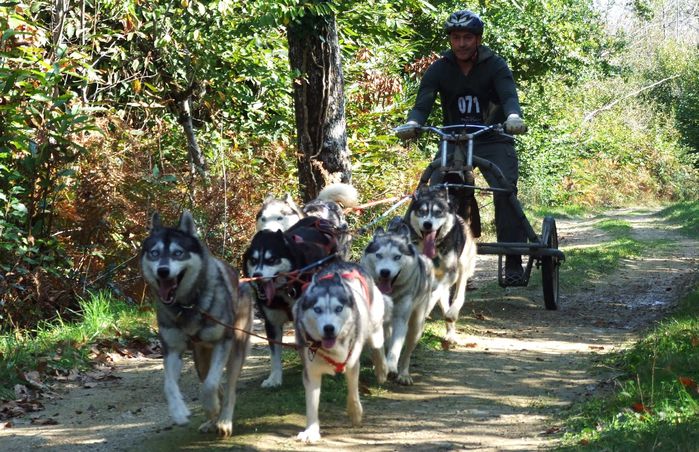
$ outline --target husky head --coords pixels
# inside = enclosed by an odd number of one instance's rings
[[[334,347],[337,341],[341,340],[349,334],[355,319],[354,310],[356,306],[352,290],[339,274],[334,272],[321,276],[315,275],[310,285],[301,299],[298,321],[306,335],[306,340],[310,339],[315,342],[320,342],[324,349],[330,349]]]
[[[446,189],[439,187],[426,187],[421,189],[417,192],[409,213],[409,222],[413,230],[418,236],[423,244],[423,253],[432,259],[436,254],[436,244],[439,238],[447,234],[452,228],[456,221],[454,216],[453,207]]]
[[[289,239],[284,234],[281,230],[272,231],[270,230],[263,230],[256,233],[253,238],[250,245],[243,255],[243,272],[246,277],[265,278],[260,283],[264,291],[267,300],[271,300],[277,288],[277,284],[273,278],[278,274],[288,272],[293,270],[295,258],[290,251]]]
[[[341,207],[335,202],[316,199],[311,201],[304,205],[303,211],[306,216],[313,216],[327,220],[335,227],[346,227],[345,217]]]
[[[141,271],[146,282],[164,304],[169,305],[180,299],[185,300],[202,270],[207,250],[197,236],[195,223],[189,211],[183,211],[177,228],[163,227],[158,213],[154,213],[151,220],[150,235],[143,241],[140,257]]]
[[[279,230],[284,231],[297,222],[304,216],[301,210],[288,193],[283,199],[275,198],[270,195],[264,200],[263,204],[256,217],[256,231],[269,230],[274,231]]]
[[[386,232],[381,227],[377,228],[371,241],[364,251],[361,263],[373,278],[381,292],[385,294],[391,294],[395,283],[401,271],[413,262],[418,254],[417,250],[410,240],[410,231],[408,225],[403,222],[401,218],[397,217],[391,221]]]

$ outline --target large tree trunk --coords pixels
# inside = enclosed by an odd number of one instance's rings
[[[289,25],[287,31],[291,69],[299,72],[299,76],[295,79],[293,88],[297,134],[297,143],[299,151],[297,162],[301,195],[305,201],[315,198],[320,190],[326,185],[333,182],[342,182],[349,183],[351,179],[351,169],[347,147],[345,114],[344,107],[344,85],[335,20],[333,16],[318,16],[307,13],[299,21]]]

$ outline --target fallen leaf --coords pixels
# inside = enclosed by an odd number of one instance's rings
[[[1,423],[0,424],[0,430],[8,428],[12,428],[13,426],[12,422],[3,422]]]
[[[644,405],[645,404],[638,402],[640,403],[636,403],[631,406],[632,410],[638,413],[650,413],[650,409]]]
[[[695,336],[694,335],[691,339],[691,344],[694,348],[695,347],[699,346],[699,337]]]
[[[602,350],[605,348],[602,346],[595,346],[591,345],[588,347],[592,350]]]
[[[463,345],[464,347],[469,348],[473,348],[477,347],[477,343],[467,343]]]
[[[678,377],[679,382],[685,387],[685,388],[697,390],[697,385],[696,381],[689,377],[685,377],[682,376]]]
[[[58,423],[59,422],[52,418],[33,418],[32,420],[31,418],[31,423],[35,425],[57,425]]]

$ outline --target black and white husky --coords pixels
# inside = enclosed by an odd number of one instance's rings
[[[417,250],[416,246],[411,242],[409,226],[400,218],[394,218],[385,232],[382,227],[375,230],[372,240],[365,249],[361,261],[362,265],[372,277],[382,293],[390,296],[393,302],[390,333],[387,337],[387,362],[390,378],[395,378],[399,384],[411,385],[413,381],[409,369],[411,356],[423,332],[426,318],[429,313],[431,296],[434,283],[433,265],[431,260]]]
[[[183,362],[182,355],[188,349],[192,349],[196,370],[202,383],[200,397],[207,419],[198,429],[204,432],[215,431],[224,436],[232,435],[232,423],[235,407],[237,382],[248,351],[249,335],[238,331],[250,331],[252,323],[252,294],[244,291],[239,292],[237,272],[220,260],[213,257],[198,236],[191,213],[184,211],[176,228],[164,227],[157,213],[152,216],[150,233],[143,243],[140,258],[141,272],[157,301],[157,322],[164,355],[164,390],[171,417],[176,424],[186,424],[190,415],[178,385]],[[221,324],[239,329],[234,331]]]
[[[271,356],[271,371],[269,377],[262,382],[261,387],[276,387],[282,385],[282,348],[283,328],[286,323],[293,320],[292,307],[301,294],[303,283],[310,281],[312,268],[305,274],[289,274],[312,264],[332,259],[338,251],[335,230],[327,221],[314,217],[306,217],[284,232],[265,230],[256,233],[242,258],[243,276],[256,279],[251,284],[256,290],[255,300],[264,320]]]
[[[301,209],[287,193],[284,198],[267,197],[257,214],[256,221],[256,231],[267,230],[277,230],[286,231],[304,217],[313,216],[327,220],[336,230],[339,252],[345,259],[349,258],[351,237],[343,210],[345,208],[357,207],[359,198],[357,191],[352,185],[341,183],[333,183],[323,188],[316,199],[309,201]]]
[[[476,261],[476,245],[469,228],[461,217],[457,215],[453,202],[445,188],[436,186],[419,189],[407,213],[413,241],[426,256],[432,259],[436,283],[429,309],[430,313],[436,303],[439,303],[446,322],[446,341],[457,342],[457,335],[455,325],[464,302],[467,282],[474,274]]]
[[[310,444],[321,439],[318,414],[322,375],[327,374],[345,373],[347,381],[347,411],[353,426],[361,425],[363,411],[359,397],[360,354],[367,341],[371,349],[375,373],[378,383],[386,382],[387,370],[384,353],[384,316],[390,316],[391,299],[384,297],[367,272],[358,264],[336,261],[314,275],[310,284],[294,307],[296,342],[304,366],[303,375],[306,403],[307,427],[296,438]]]

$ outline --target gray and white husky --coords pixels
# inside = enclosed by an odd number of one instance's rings
[[[347,411],[353,426],[361,425],[363,411],[359,397],[360,354],[367,341],[371,349],[375,373],[378,383],[386,382],[387,372],[384,351],[384,316],[390,316],[391,299],[384,297],[367,272],[358,264],[336,261],[314,275],[310,284],[294,307],[296,342],[304,366],[303,379],[305,391],[307,424],[306,429],[298,434],[297,439],[309,443],[317,442],[321,437],[318,415],[322,375],[327,374],[345,373],[347,381]]]
[[[426,318],[429,313],[431,296],[434,283],[433,264],[431,260],[417,250],[416,246],[411,242],[409,226],[399,217],[392,220],[386,231],[379,227],[375,230],[372,240],[367,246],[361,259],[361,264],[373,278],[381,292],[391,297],[393,304],[390,333],[387,338],[387,362],[390,378],[395,378],[399,384],[410,385],[414,383],[409,370],[411,356],[423,332]]]
[[[157,321],[164,358],[164,390],[171,418],[179,426],[188,423],[190,414],[179,388],[178,382],[183,364],[182,357],[185,350],[192,349],[195,366],[201,383],[200,397],[207,419],[198,429],[203,432],[215,431],[224,436],[231,436],[236,397],[236,386],[249,347],[249,335],[240,331],[250,331],[252,323],[252,293],[238,289],[238,274],[230,266],[212,256],[205,245],[197,236],[194,220],[186,210],[181,216],[177,228],[163,227],[157,212],[152,216],[150,234],[143,242],[140,257],[141,272],[157,301]],[[230,325],[238,330],[233,330],[222,325]]]
[[[282,198],[276,198],[270,195],[264,201],[256,216],[256,230],[277,230],[286,231],[301,219],[310,216],[321,218],[329,221],[332,226],[337,229],[338,251],[345,259],[349,258],[351,236],[348,230],[348,226],[343,209],[357,206],[359,198],[357,190],[351,185],[343,183],[333,183],[323,188],[316,198],[305,204],[302,208],[297,205],[288,193]]]
[[[458,342],[455,324],[465,300],[467,280],[474,275],[476,260],[476,245],[469,228],[461,217],[457,215],[453,200],[445,188],[437,186],[420,188],[416,193],[407,214],[413,241],[423,253],[432,260],[436,282],[429,308],[429,313],[437,302],[439,303],[446,322],[446,342]]]

